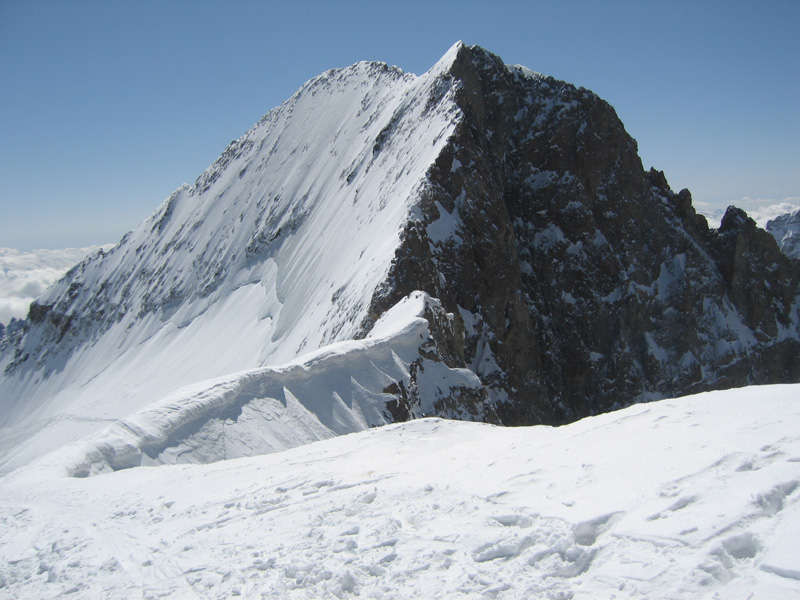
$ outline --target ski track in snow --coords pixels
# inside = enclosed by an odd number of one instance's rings
[[[561,427],[498,428],[490,425],[427,419],[372,429],[273,454],[200,465],[141,467],[80,479],[54,475],[39,464],[19,470],[0,481],[0,598],[350,598],[800,598],[800,554],[796,534],[800,527],[800,433],[797,429],[800,385],[785,385],[717,392],[633,407]]]

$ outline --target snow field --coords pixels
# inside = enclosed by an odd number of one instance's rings
[[[268,455],[207,464],[135,468],[87,478],[45,477],[34,466],[6,476],[0,489],[0,597],[141,598],[344,598],[356,596],[370,598],[800,598],[797,530],[800,523],[800,448],[798,386],[786,385],[718,392],[633,407],[561,427],[499,428],[490,425],[427,419],[375,428]]]

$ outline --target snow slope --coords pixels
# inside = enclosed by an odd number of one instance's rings
[[[496,598],[800,598],[800,441],[800,385],[745,388],[641,405],[559,427],[500,428],[483,424],[424,419],[341,436],[273,454],[206,464],[133,468],[85,478],[56,475],[46,460],[4,477],[0,486],[0,598]]]
[[[204,463],[269,453],[388,423],[386,408],[396,398],[385,391],[391,386],[400,384],[407,390],[419,387],[425,400],[421,408],[431,413],[434,402],[471,390],[477,395],[484,390],[479,378],[469,370],[448,367],[425,356],[425,351],[433,343],[426,314],[441,309],[439,302],[418,291],[402,301],[381,317],[366,340],[351,340],[331,345],[279,367],[267,367],[238,373],[183,388],[92,435],[58,450],[42,460],[55,474],[81,477],[139,466],[181,463]]]
[[[373,290],[386,278],[402,227],[415,207],[427,170],[458,122],[451,80],[442,76],[455,57],[456,45],[425,75],[417,77],[381,63],[362,63],[326,73],[308,82],[289,100],[263,117],[251,130],[234,142],[194,185],[180,187],[162,206],[107,254],[95,256],[74,268],[41,298],[32,316],[35,326],[19,353],[0,353],[0,471],[4,473],[62,445],[97,430],[188,384],[248,369],[281,364],[329,344],[353,338],[366,317]]]

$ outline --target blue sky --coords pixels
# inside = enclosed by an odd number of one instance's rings
[[[614,105],[629,132],[637,139],[644,164],[664,171],[673,189],[690,188],[697,202],[720,208],[735,203],[746,209],[783,201],[800,204],[800,1],[735,2],[492,1],[426,2],[322,2],[86,1],[0,0],[0,246],[23,249],[64,247],[114,242],[148,215],[182,182],[191,182],[234,140],[270,109],[287,99],[303,82],[329,68],[346,66],[360,60],[381,60],[418,74],[427,70],[457,40],[486,47],[506,60],[591,89]]]

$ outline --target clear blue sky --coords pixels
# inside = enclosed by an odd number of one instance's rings
[[[506,60],[594,90],[613,105],[639,146],[644,165],[664,170],[673,189],[688,187],[697,201],[719,206],[800,199],[800,1],[723,2],[569,1],[346,2],[150,1],[86,1],[0,0],[0,246],[28,249],[114,242],[148,215],[181,183],[192,181],[234,140],[270,109],[287,99],[303,82],[329,68],[346,66],[360,60],[381,60],[418,74],[427,70],[457,40],[486,47]]]

